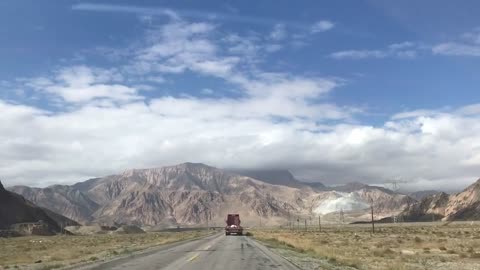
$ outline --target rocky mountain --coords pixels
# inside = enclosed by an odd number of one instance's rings
[[[42,221],[47,224],[49,229],[55,232],[59,232],[61,228],[55,219],[66,224],[69,220],[64,218],[57,214],[46,211],[30,202],[21,196],[15,193],[5,190],[0,181],[0,229],[9,229],[11,225],[19,223],[32,223]],[[72,225],[76,223],[68,223]]]
[[[320,191],[325,190],[329,190],[329,188],[322,183],[320,182],[301,182],[304,184],[309,186],[315,190]]]
[[[96,211],[99,207],[99,205],[93,201],[82,192],[74,187],[62,185],[54,185],[46,188],[32,188],[24,186],[15,186],[8,189],[11,191],[20,194],[37,205],[50,210],[56,213],[61,213],[66,217],[79,222],[86,223],[92,221],[92,213]]]
[[[239,213],[242,218],[242,223],[248,226],[262,224],[276,225],[284,223],[289,216],[311,216],[335,211],[342,207],[345,212],[368,209],[371,199],[378,203],[380,212],[388,214],[402,210],[411,203],[409,197],[381,188],[357,184],[340,187],[338,191],[327,188],[315,188],[310,185],[297,180],[287,171],[276,170],[262,171],[239,171],[223,170],[197,163],[185,163],[180,165],[151,169],[129,170],[117,175],[92,179],[70,186],[54,186],[43,189],[37,189],[22,187],[12,187],[13,191],[18,192],[39,205],[86,223],[121,223],[158,226],[183,225],[204,225],[208,223],[223,226],[226,213]]]
[[[120,175],[107,177],[97,182],[96,186],[86,191],[87,195],[102,206],[92,215],[97,219],[104,222],[131,223],[154,225],[161,223],[182,224],[206,224],[208,218],[210,222],[222,224],[227,212],[239,212],[245,222],[253,222],[261,216],[266,217],[273,221],[286,215],[286,210],[299,211],[300,207],[295,202],[304,195],[301,190],[264,183],[252,178],[231,173],[201,164],[186,163],[175,166],[152,169],[127,171]]]
[[[445,193],[441,192],[439,193],[424,197],[422,200],[409,206],[402,214],[403,218],[407,221],[429,221],[436,220],[440,219],[444,217],[445,209],[447,207],[449,200],[449,195]]]
[[[255,170],[241,169],[231,169],[227,171],[229,171],[241,175],[247,176],[261,181],[269,184],[286,186],[295,188],[306,189],[312,189],[315,191],[319,191],[332,190],[331,188],[324,185],[323,183],[319,182],[301,181],[295,178],[289,170],[273,169],[265,170],[259,169]]]
[[[350,212],[355,213],[356,217],[362,219],[368,219],[371,205],[373,204],[376,217],[381,218],[400,213],[408,206],[415,203],[415,200],[406,195],[400,194],[381,187],[371,186],[357,183],[354,183],[334,188],[334,190],[320,192],[314,196],[312,207],[312,212],[319,214],[327,214],[342,211],[345,215]]]
[[[420,201],[426,197],[429,196],[434,195],[440,193],[440,191],[432,190],[421,190],[423,191],[419,191],[408,193],[408,195],[418,201]]]
[[[480,180],[467,187],[464,191],[450,195],[442,192],[428,196],[407,208],[402,214],[407,219],[413,221],[426,221],[442,219],[445,220],[480,220]]]
[[[302,187],[302,183],[293,177],[292,173],[286,170],[228,170],[228,171],[236,174],[241,175],[247,176],[261,181],[270,184],[297,188]]]

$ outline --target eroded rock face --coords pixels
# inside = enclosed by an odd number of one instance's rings
[[[449,195],[442,192],[432,195],[426,197],[417,203],[405,210],[404,215],[413,221],[428,220],[432,220],[432,218],[441,218],[444,220],[480,220],[480,180],[477,181],[463,191],[455,194]]]
[[[60,185],[56,185],[45,188],[32,188],[24,186],[15,186],[8,189],[11,191],[19,194],[38,205],[48,209],[56,213],[60,213],[64,216],[76,221],[83,223],[89,223],[92,219],[92,213],[96,211],[99,207],[99,205],[93,201],[80,190],[70,186]]]

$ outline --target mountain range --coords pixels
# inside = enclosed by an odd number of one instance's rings
[[[355,212],[357,219],[368,219],[369,207],[373,200],[376,214],[380,218],[400,213],[416,201],[407,195],[396,193],[387,189],[356,183],[335,187],[327,187],[318,183],[314,184],[297,181],[290,172],[283,170],[224,170],[197,163],[185,163],[180,165],[157,168],[129,170],[119,174],[89,180],[72,185],[56,185],[45,188],[32,188],[24,186],[15,186],[8,189],[23,196],[31,202],[84,224],[98,223],[107,225],[114,224],[131,224],[157,226],[198,225],[214,224],[222,226],[227,213],[237,213],[241,215],[243,224],[250,225],[264,224],[269,225],[286,224],[289,219],[313,217],[322,214]]]

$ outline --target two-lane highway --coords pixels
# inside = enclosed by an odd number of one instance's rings
[[[212,270],[216,269],[223,270],[227,269],[231,270],[276,269],[298,270],[299,269],[264,246],[244,236],[227,236],[219,234],[212,236],[176,245],[166,246],[165,249],[161,249],[156,252],[149,253],[128,258],[119,259],[83,269],[104,269],[117,270],[121,269],[144,270],[162,269],[169,270]]]

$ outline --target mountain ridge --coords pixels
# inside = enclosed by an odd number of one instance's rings
[[[232,212],[240,213],[245,224],[255,224],[261,219],[272,224],[283,224],[291,215],[302,216],[312,216],[319,203],[325,202],[322,198],[334,198],[335,188],[327,188],[322,185],[318,188],[313,188],[310,184],[296,180],[288,170],[249,171],[246,176],[230,170],[223,170],[200,163],[183,163],[177,165],[146,169],[131,169],[115,175],[91,179],[68,186],[54,185],[43,189],[20,187],[12,187],[11,190],[19,192],[40,205],[86,224],[95,223],[134,223],[140,225],[163,225],[167,226],[184,225],[199,225],[208,223],[221,225],[226,214]],[[350,202],[354,205],[366,205],[371,198],[382,200],[385,207],[385,212],[396,211],[405,204],[403,195],[399,195],[382,188],[361,184],[347,185],[338,188],[343,191],[357,192],[353,199],[363,201],[363,203]]]
[[[23,223],[33,223],[42,222],[47,225],[46,231],[43,233],[49,233],[60,232],[62,227],[69,225],[77,225],[77,223],[49,210],[46,210],[41,208],[29,201],[19,194],[6,190],[0,181],[0,230],[3,229],[9,230],[12,225]]]
[[[479,179],[459,193],[449,194],[442,192],[424,197],[422,200],[407,208],[402,214],[407,219],[413,221],[422,221],[437,218],[445,221],[460,220],[480,220],[480,179]]]

